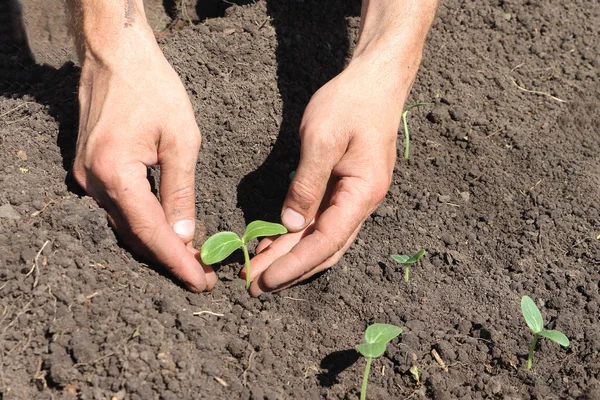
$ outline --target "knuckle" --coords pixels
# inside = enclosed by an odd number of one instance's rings
[[[142,248],[146,251],[143,252],[148,252],[152,253],[152,249],[156,249],[156,245],[159,241],[158,235],[156,230],[149,226],[140,224],[135,224],[130,227],[131,233],[134,239],[138,244]]]
[[[302,181],[303,180],[296,179],[291,182],[289,189],[289,194],[293,200],[293,201],[297,203],[300,208],[305,211],[309,209],[314,204],[318,201],[317,195],[318,189],[313,186]]]
[[[101,153],[93,156],[86,166],[86,170],[90,173],[96,178],[102,182],[109,182],[114,178],[116,169],[115,166],[118,165],[114,159],[114,158]]]
[[[201,145],[202,137],[199,129],[196,127],[187,131],[189,133],[180,139],[183,139],[180,144],[185,148],[192,148],[199,151]]]
[[[331,241],[332,249],[333,249],[332,254],[335,254],[341,251],[346,243],[346,239],[342,237],[336,237]]]
[[[195,195],[195,191],[193,186],[186,185],[188,186],[178,188],[170,193],[166,194],[163,199],[163,202],[168,202],[170,206],[176,214],[180,213],[184,209],[194,208]]]
[[[75,163],[72,170],[73,177],[78,184],[85,190],[86,190],[87,184],[87,175],[85,169],[79,163]]]
[[[332,130],[316,129],[312,129],[308,126],[300,128],[300,137],[302,144],[317,149],[329,149],[337,143],[336,138]]]
[[[374,186],[372,196],[373,202],[377,205],[381,203],[384,199],[387,193],[389,188],[388,184],[384,182],[385,183],[378,183],[378,184]]]

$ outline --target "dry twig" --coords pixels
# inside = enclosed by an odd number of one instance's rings
[[[34,278],[33,287],[34,288],[37,286],[39,277],[39,273],[38,260],[42,252],[47,245],[50,241],[51,240],[47,240],[40,249],[36,255],[33,262],[33,265],[25,277],[26,278],[33,274]]]
[[[448,372],[448,367],[439,355],[435,349],[433,349],[432,348],[431,353],[436,361],[442,368],[445,372]]]
[[[195,316],[204,315],[202,314],[207,314],[215,316],[222,317],[225,315],[223,314],[217,313],[207,310],[201,310],[203,311],[194,312],[193,315]]]
[[[521,90],[530,93],[546,96],[550,98],[559,102],[569,102],[566,100],[564,100],[554,96],[546,92],[539,91],[526,89],[518,84],[515,80],[511,78],[511,80],[516,87]]]

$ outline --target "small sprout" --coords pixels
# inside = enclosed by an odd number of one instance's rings
[[[402,329],[394,325],[377,323],[368,327],[365,332],[365,342],[356,346],[356,350],[362,355],[367,358],[367,362],[363,377],[360,400],[365,400],[366,396],[367,384],[372,358],[376,358],[381,356],[385,352],[387,344],[401,333],[402,333]]]
[[[531,369],[532,363],[533,355],[539,336],[545,337],[557,343],[562,346],[567,347],[570,345],[569,339],[561,332],[554,330],[548,330],[544,329],[544,324],[542,316],[534,301],[528,296],[523,296],[521,300],[521,307],[523,315],[528,326],[534,334],[533,340],[530,346],[527,362],[527,369]]]
[[[244,255],[246,270],[246,289],[249,289],[251,281],[250,279],[251,271],[250,260],[248,252],[247,243],[251,240],[260,237],[272,236],[287,233],[287,229],[283,225],[259,220],[255,220],[249,224],[241,238],[236,233],[227,231],[217,233],[208,238],[201,248],[200,256],[203,262],[208,265],[221,262],[236,250],[241,247]]]
[[[138,337],[141,337],[141,326],[137,326],[135,330],[132,334],[130,339],[134,339]]]
[[[418,386],[422,385],[421,384],[419,371],[417,366],[415,365],[413,365],[409,370],[409,371],[415,380]]]
[[[404,278],[407,283],[409,280],[409,266],[419,261],[421,257],[423,257],[426,253],[424,249],[423,249],[416,253],[411,256],[403,255],[391,255],[391,258],[395,261],[405,266],[405,274]]]
[[[410,138],[407,121],[407,113],[412,109],[418,107],[422,107],[420,106],[435,104],[432,102],[423,102],[419,103],[416,103],[411,105],[406,108],[402,114],[403,125],[405,134],[405,147],[404,158],[407,159],[409,158]]]

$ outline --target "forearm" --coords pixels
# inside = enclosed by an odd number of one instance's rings
[[[401,58],[407,54],[418,52],[420,57],[427,33],[433,21],[439,0],[363,0],[361,14],[361,28],[358,42],[354,54],[354,58],[366,52],[383,52],[386,57]]]
[[[397,101],[403,103],[411,87],[420,64],[425,40],[434,18],[439,0],[362,0],[361,27],[358,42],[351,63],[368,64],[374,75],[371,77],[390,90],[390,96],[397,96]]]
[[[107,62],[116,53],[126,51],[137,51],[141,43],[155,43],[151,30],[147,23],[142,0],[67,0],[71,16],[71,27],[76,42],[80,60],[84,63],[92,58],[96,61]]]

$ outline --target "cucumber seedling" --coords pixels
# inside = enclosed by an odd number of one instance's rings
[[[200,254],[202,260],[205,264],[210,265],[222,261],[241,247],[244,255],[246,272],[246,289],[249,289],[250,285],[251,267],[247,244],[251,240],[260,237],[272,236],[287,233],[287,229],[283,225],[259,220],[250,223],[246,228],[244,233],[241,238],[236,233],[228,231],[219,232],[209,237],[203,245]]]
[[[405,266],[405,271],[404,278],[407,283],[409,280],[409,266],[419,261],[419,259],[425,255],[426,253],[424,249],[423,249],[416,253],[411,256],[405,255],[391,255],[391,258],[395,261]]]
[[[402,116],[404,130],[405,136],[405,147],[404,158],[407,159],[409,158],[410,141],[410,137],[408,128],[407,119],[407,114],[411,109],[422,106],[434,104],[433,102],[421,102],[410,105],[403,111]]]
[[[356,350],[368,360],[364,372],[360,396],[360,400],[365,400],[366,398],[367,383],[370,371],[372,359],[379,357],[385,352],[387,344],[401,333],[402,333],[402,329],[394,325],[376,323],[367,328],[364,335],[366,341],[356,346]]]
[[[521,307],[523,315],[528,326],[534,334],[529,350],[527,362],[527,369],[531,369],[532,365],[533,355],[538,339],[541,336],[545,337],[555,342],[564,347],[568,347],[570,343],[568,338],[562,332],[554,330],[548,330],[544,329],[544,324],[542,316],[534,301],[528,296],[523,296],[521,300]]]

